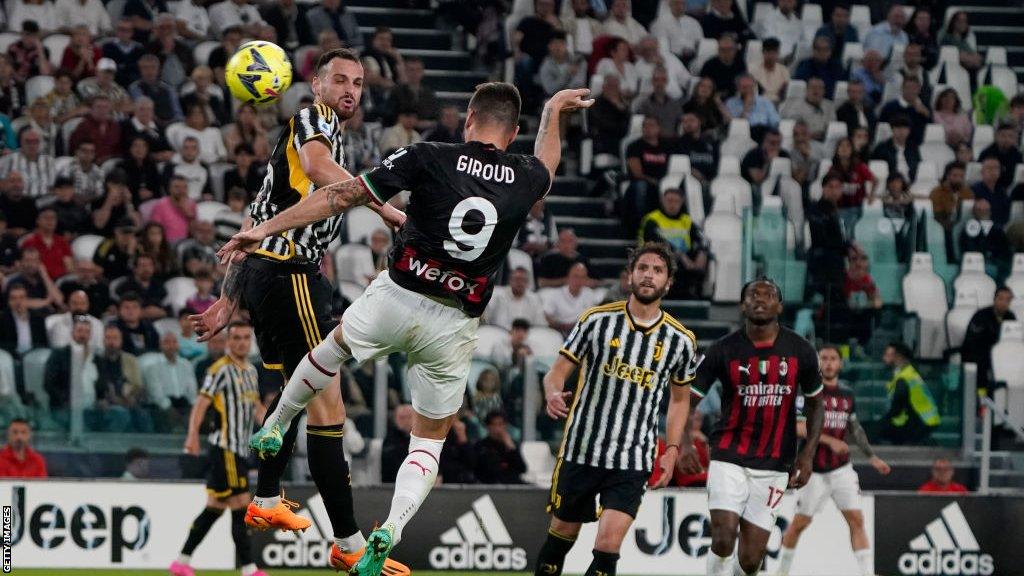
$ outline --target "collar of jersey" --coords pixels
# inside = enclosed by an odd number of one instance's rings
[[[629,300],[628,299],[624,301],[623,306],[628,323],[631,330],[643,332],[646,335],[651,333],[661,325],[664,321],[666,316],[664,311],[660,309],[660,315],[656,321],[646,328],[637,323],[629,310],[628,305]]]

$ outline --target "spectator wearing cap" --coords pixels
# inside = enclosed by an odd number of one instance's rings
[[[817,140],[824,140],[829,124],[837,118],[833,102],[826,97],[827,88],[823,78],[813,77],[808,80],[804,100],[787,100],[782,107],[781,116],[787,119],[801,119],[806,122],[812,137]]]
[[[92,35],[86,25],[76,25],[71,29],[70,42],[65,48],[61,58],[61,69],[68,70],[76,82],[95,74],[97,64],[102,55],[101,49],[93,43]]]
[[[750,64],[748,69],[751,76],[756,80],[762,91],[762,95],[776,106],[781,102],[784,90],[790,79],[790,73],[786,66],[779,63],[780,47],[779,39],[773,38],[768,38],[763,41],[762,50],[762,58],[760,62],[754,62]]]
[[[153,256],[146,254],[136,254],[131,266],[132,273],[119,282],[116,287],[117,296],[122,298],[129,294],[135,295],[139,300],[142,319],[150,321],[157,320],[167,316],[167,311],[163,306],[163,301],[167,296],[167,292],[162,283],[155,278],[156,266]]]
[[[6,309],[0,312],[0,348],[18,359],[34,348],[45,348],[47,344],[44,317],[34,312],[30,305],[31,301],[28,289],[20,283],[13,283],[7,288],[5,297]]]
[[[892,137],[878,144],[871,153],[871,160],[883,160],[887,162],[890,174],[898,173],[909,181],[913,181],[916,176],[917,167],[921,161],[921,157],[918,145],[911,138],[911,123],[905,115],[895,115],[890,118],[890,123],[892,130]]]
[[[58,220],[56,211],[51,207],[44,207],[39,211],[34,232],[23,238],[21,246],[23,251],[30,248],[38,250],[42,263],[50,279],[57,279],[65,275],[72,268],[72,257],[71,246],[65,238],[57,233]]]
[[[93,349],[99,349],[103,342],[103,324],[97,317],[90,315],[90,302],[87,293],[82,290],[76,290],[69,293],[66,299],[67,311],[47,320],[47,337],[51,348],[57,348],[71,344],[74,325],[79,322],[87,322],[91,327],[91,333],[88,341]]]
[[[144,47],[138,42],[133,39],[134,27],[132,19],[124,16],[115,26],[115,37],[103,44],[102,49],[103,56],[112,60],[117,66],[115,77],[117,84],[123,87],[129,86],[139,78],[138,61],[146,53]]]
[[[159,57],[161,65],[161,80],[173,87],[181,86],[187,79],[195,65],[191,50],[185,42],[179,39],[177,29],[177,23],[172,13],[160,14],[155,18],[152,33],[152,39],[146,46],[146,51]]]
[[[156,121],[154,101],[146,96],[141,96],[134,100],[134,111],[131,117],[122,122],[122,132],[124,136],[124,141],[129,144],[128,151],[131,155],[131,142],[135,139],[140,137],[146,140],[148,147],[147,154],[151,155],[153,160],[157,162],[165,162],[173,158],[174,152],[164,133]]]
[[[65,176],[55,180],[53,188],[54,201],[46,206],[55,210],[57,217],[57,233],[71,238],[89,232],[91,228],[91,218],[85,207],[76,200],[73,181]]]
[[[96,76],[87,78],[78,83],[77,90],[86,101],[91,101],[98,96],[103,96],[109,99],[115,112],[115,116],[121,118],[132,110],[132,101],[126,90],[115,81],[117,66],[115,61],[107,57],[102,57],[96,65]]]
[[[19,131],[19,150],[0,158],[0,180],[6,179],[11,172],[19,172],[25,179],[25,192],[28,197],[35,199],[40,199],[48,195],[55,176],[55,171],[52,157],[42,152],[42,137],[38,131],[30,126],[26,126]]]
[[[104,191],[104,176],[102,171],[95,161],[96,157],[96,144],[85,136],[80,136],[79,141],[74,149],[74,161],[57,174],[58,177],[68,177],[73,181],[77,198],[84,203],[89,203],[100,197]]]
[[[907,46],[909,38],[904,29],[906,22],[906,14],[899,3],[894,3],[889,5],[886,19],[873,26],[865,36],[863,43],[865,51],[870,50],[875,50],[884,57],[888,57],[895,45]]]
[[[98,247],[93,257],[93,262],[101,268],[103,274],[101,278],[117,278],[127,275],[130,271],[129,264],[137,249],[137,240],[135,235],[137,228],[136,222],[128,217],[123,217],[115,222],[113,235],[104,240]]]
[[[102,164],[112,158],[122,156],[122,137],[121,128],[118,122],[114,120],[111,100],[99,94],[90,101],[90,113],[85,117],[71,135],[69,145],[72,150],[77,150],[80,144],[87,142],[93,142],[95,149],[95,164]]]
[[[40,75],[51,75],[52,66],[49,60],[49,51],[42,43],[42,36],[39,23],[35,20],[25,20],[21,25],[21,36],[19,40],[8,47],[7,52],[14,67],[14,78],[23,85],[29,78]],[[40,2],[40,5],[49,6],[48,3]]]
[[[176,19],[178,33],[187,40],[198,42],[210,38],[211,23],[205,3],[201,0],[183,0],[174,7],[174,15]],[[292,50],[296,46],[286,46]]]
[[[128,140],[128,152],[118,164],[118,169],[126,174],[126,183],[132,195],[134,205],[138,205],[159,195],[163,187],[158,166],[155,160],[151,157],[149,143],[143,136],[137,135]]]
[[[138,64],[140,77],[129,86],[129,93],[135,101],[143,95],[153,100],[157,124],[162,127],[174,122],[181,121],[183,116],[177,92],[160,78],[160,60],[156,55],[147,54],[139,58]]]
[[[210,177],[208,169],[200,160],[200,143],[194,136],[187,136],[182,143],[178,154],[174,155],[164,168],[163,179],[165,183],[165,188],[169,189],[169,185],[173,176],[180,176],[188,182],[189,196],[192,200],[198,201],[207,198],[212,198],[212,190],[210,184]]]
[[[28,197],[25,192],[25,178],[20,172],[10,171],[0,184],[3,194],[0,198],[0,213],[5,214],[8,233],[17,238],[28,232],[34,225],[37,212],[35,199]]]
[[[112,31],[112,26],[110,16],[103,3],[99,0],[56,0],[54,7],[54,12],[57,28],[68,34],[75,26],[84,25],[93,36],[103,35]]]
[[[257,36],[258,26],[264,24],[262,17],[256,7],[250,4],[248,0],[223,0],[212,5],[208,8],[213,34],[218,34],[228,27],[239,26],[244,34],[251,36]]]
[[[78,259],[75,263],[74,273],[63,280],[60,289],[66,301],[70,301],[71,295],[75,292],[80,290],[87,295],[89,304],[88,313],[92,316],[97,318],[106,316],[112,311],[109,287],[103,275],[103,270],[90,259]]]
[[[860,41],[858,30],[850,24],[850,5],[842,3],[836,3],[832,9],[829,22],[823,25],[816,31],[815,36],[826,38],[832,47],[832,59],[841,64],[846,43],[856,43]]]
[[[168,195],[158,200],[152,210],[149,221],[163,226],[168,243],[176,243],[188,237],[190,222],[196,218],[196,204],[189,196],[188,180],[184,177],[175,175],[170,178],[168,185]]]
[[[165,0],[128,0],[124,7],[123,16],[131,20],[134,29],[133,38],[139,42],[147,42],[156,16],[161,13],[165,13],[169,11],[168,7]]]
[[[103,196],[92,202],[91,208],[94,228],[99,234],[110,237],[115,228],[122,225],[122,220],[128,218],[136,228],[141,224],[141,216],[132,203],[131,193],[127,186],[124,173],[119,170],[115,170],[106,176],[103,184],[104,190]]]
[[[889,101],[880,109],[879,120],[892,124],[895,117],[903,115],[909,122],[910,129],[909,141],[918,146],[923,140],[926,125],[931,122],[931,111],[921,98],[921,82],[914,76],[903,76],[901,93],[898,98]]]
[[[417,124],[418,116],[415,109],[403,109],[398,112],[398,120],[396,124],[386,129],[382,132],[379,144],[382,155],[387,155],[398,149],[421,141],[422,139],[420,135],[415,128]]]
[[[1005,123],[999,126],[995,135],[995,141],[984,149],[979,155],[979,162],[991,158],[998,159],[1000,167],[999,186],[1007,189],[1013,181],[1016,166],[1024,162],[1024,158],[1017,144],[1019,135],[1013,124]]]

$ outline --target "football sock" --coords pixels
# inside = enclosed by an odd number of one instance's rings
[[[854,552],[862,576],[874,576],[875,572],[874,569],[873,554],[871,548],[864,548],[866,549],[856,550]]]
[[[252,576],[257,570],[257,566],[253,563],[249,563],[241,567],[241,572],[242,576]]]
[[[191,560],[191,556],[187,554],[179,554],[177,561],[178,562],[185,565],[189,565]]]
[[[615,576],[617,560],[619,559],[619,554],[601,551],[594,549],[593,554],[594,558],[592,562],[585,573],[585,576]]]
[[[721,557],[709,549],[707,557],[707,568],[706,570],[707,576],[733,576],[732,564],[733,562],[732,555]]]
[[[336,340],[333,332],[311,351],[305,355],[293,372],[281,394],[281,399],[277,406],[267,417],[264,423],[264,427],[277,423],[283,428],[289,425],[293,420],[319,392],[331,385],[341,365],[351,357]]]
[[[285,433],[281,450],[277,454],[258,461],[258,477],[254,501],[257,506],[265,509],[274,507],[280,502],[281,488],[280,481],[291,458],[298,431],[298,426],[289,426]],[[283,393],[279,393],[272,402],[268,410],[272,412],[280,402]]]
[[[401,540],[401,533],[405,525],[414,515],[434,485],[438,473],[439,461],[444,441],[422,438],[412,435],[410,438],[409,451],[396,476],[394,494],[389,515],[385,523],[391,523],[395,526],[394,544]]]
[[[795,548],[782,547],[779,556],[779,566],[776,572],[777,576],[788,576],[795,554]]]
[[[322,426],[306,425],[308,462],[310,473],[323,499],[325,508],[332,525],[334,537],[345,539],[356,534],[361,538],[355,518],[349,466],[345,457],[343,446],[344,423],[332,425]],[[345,552],[352,551],[341,548]]]
[[[560,576],[563,570],[565,557],[571,549],[575,543],[576,538],[562,535],[553,530],[549,530],[547,537],[538,555],[535,572],[535,576]]]
[[[733,576],[756,576],[758,569],[756,569],[751,573],[747,573],[741,566],[737,560],[733,565]]]
[[[196,548],[205,537],[213,525],[223,512],[223,509],[207,507],[195,518],[191,526],[185,543],[181,551],[182,556],[190,557]],[[182,563],[188,564],[187,560]]]
[[[342,553],[351,553],[356,552],[362,549],[366,546],[366,540],[364,536],[361,532],[358,531],[354,534],[344,538],[335,537],[334,542]]]
[[[244,521],[246,510],[244,509],[231,510],[231,533],[235,546],[237,563],[244,567],[253,565],[251,545],[248,529]]]

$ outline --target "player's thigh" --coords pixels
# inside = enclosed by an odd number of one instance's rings
[[[441,419],[457,412],[463,404],[474,348],[477,340],[477,329],[480,319],[469,317],[459,310],[431,302],[439,309],[430,311],[421,318],[416,333],[415,349],[408,354],[408,379],[413,407],[417,413],[429,418]]]
[[[600,487],[600,501],[602,509],[606,512],[612,510],[620,512],[631,518],[635,518],[647,488],[647,481],[650,475],[643,472],[615,470],[609,470],[604,473],[604,479]]]
[[[387,276],[386,272],[382,272],[346,310],[343,316],[340,328],[344,347],[348,349],[356,361],[361,363],[368,360],[385,356],[393,352],[404,351],[415,314],[415,309],[411,301],[417,296],[394,285]]]
[[[234,452],[215,446],[211,446],[208,453],[210,466],[207,473],[206,486],[208,495],[219,501],[225,501],[235,495],[248,492],[248,465],[246,459],[239,457]]]
[[[797,498],[796,513],[802,515],[809,517],[816,515],[820,511],[830,495],[830,486],[823,474],[813,472],[807,484],[797,492]]]
[[[595,540],[594,549],[611,553],[618,553],[622,543],[633,521],[635,516],[618,510],[605,508],[601,514],[598,526],[598,532]]]
[[[852,465],[848,464],[830,473],[829,477],[831,488],[831,498],[839,509],[844,512],[849,510],[858,511],[861,509],[861,496],[859,483],[859,479]]]
[[[788,474],[781,472],[747,469],[749,492],[747,502],[741,515],[743,519],[765,530],[770,531],[774,525],[782,499],[788,484]]]
[[[598,508],[597,499],[603,474],[599,469],[559,459],[553,474],[547,510],[556,519],[569,524],[581,524],[595,521],[598,517]]]
[[[283,327],[289,332],[275,335],[281,348],[280,353],[286,374],[291,375],[302,359],[320,343],[338,324],[330,315],[331,310],[332,288],[320,274],[304,273],[289,274],[286,282],[282,279],[281,292],[290,291],[291,301],[282,300],[280,304],[273,304],[284,308],[283,317],[287,322]]]
[[[708,503],[710,510],[722,510],[732,512],[739,516],[743,515],[749,496],[749,488],[746,474],[743,468],[735,464],[714,460],[709,463],[707,481]]]

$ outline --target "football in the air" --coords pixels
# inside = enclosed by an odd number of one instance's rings
[[[232,94],[241,101],[256,104],[272,103],[287,90],[292,80],[292,67],[288,57],[282,48],[273,43],[264,41],[251,41],[241,45],[236,53],[229,60],[225,69],[226,82]]]

